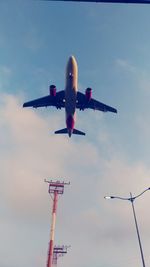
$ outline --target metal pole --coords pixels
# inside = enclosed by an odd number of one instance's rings
[[[132,198],[129,199],[132,205],[133,214],[136,228],[136,230],[138,238],[140,250],[141,256],[143,267],[145,267],[144,255],[143,254],[142,246],[141,242],[140,237],[138,226],[136,215],[134,205],[134,197],[133,199],[132,194],[130,191],[130,197]]]
[[[54,240],[55,227],[56,221],[56,213],[57,205],[58,197],[58,193],[56,189],[54,192],[53,206],[52,215],[52,221],[50,234],[50,238],[49,249],[48,254],[47,267],[52,267],[53,252]]]

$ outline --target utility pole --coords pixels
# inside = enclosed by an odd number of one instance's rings
[[[55,182],[51,180],[52,181],[49,181],[45,180],[45,182],[49,184],[49,189],[48,191],[53,201],[52,216],[51,228],[50,233],[50,239],[48,251],[47,267],[52,267],[54,244],[55,225],[56,223],[56,214],[57,208],[58,196],[63,194],[64,192],[64,187],[65,185],[69,185],[71,183],[67,183],[58,181]]]
[[[150,190],[150,187],[149,187],[139,194],[135,196],[132,196],[132,194],[130,191],[130,197],[128,198],[126,198],[118,196],[106,196],[103,198],[108,199],[117,199],[121,200],[128,201],[131,203],[132,207],[133,214],[136,230],[137,235],[139,244],[140,252],[141,256],[142,264],[143,267],[146,267],[144,257],[142,246],[139,230],[139,229],[136,216],[134,204],[135,199],[139,198],[141,196],[146,192],[149,190]]]

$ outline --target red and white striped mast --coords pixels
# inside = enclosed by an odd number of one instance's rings
[[[56,213],[57,209],[58,195],[62,195],[64,192],[64,187],[65,185],[69,185],[70,183],[61,182],[59,181],[53,182],[52,180],[50,181],[45,180],[49,185],[49,191],[48,191],[51,196],[52,200],[53,200],[52,217],[51,227],[50,234],[50,239],[48,251],[47,267],[52,267],[53,260],[54,242],[55,227],[56,221]]]

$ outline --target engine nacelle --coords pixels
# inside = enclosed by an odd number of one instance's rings
[[[89,102],[91,100],[92,94],[92,89],[91,88],[87,88],[85,92],[85,96],[87,101]]]
[[[54,85],[50,85],[49,90],[50,96],[55,97],[56,95],[56,86]]]

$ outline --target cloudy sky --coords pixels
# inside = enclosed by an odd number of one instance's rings
[[[44,179],[63,179],[72,183],[65,188],[65,193],[59,201],[58,208],[55,238],[55,245],[71,245],[67,255],[59,259],[58,267],[77,267],[110,267],[141,266],[141,262],[131,207],[130,203],[116,200],[108,201],[104,200],[104,195],[115,195],[128,197],[130,192],[137,195],[150,185],[150,82],[150,5],[138,5],[71,3],[39,1],[0,1],[0,151],[0,263],[0,267],[41,267],[46,266],[50,227],[51,213],[51,200]],[[65,127],[65,115],[63,110],[59,111],[52,108],[34,110],[21,108],[24,102],[48,94],[48,86],[55,83],[59,91],[65,88],[65,68],[68,57],[73,54],[77,59],[79,70],[79,90],[84,92],[87,87],[93,87],[93,97],[118,109],[118,114],[104,113],[89,111],[77,113],[76,128],[86,132],[86,137],[74,136],[70,139],[66,136],[55,136],[54,131]],[[149,251],[150,243],[150,223],[149,208],[150,194],[148,192],[135,203],[145,258],[146,266],[150,261]]]

